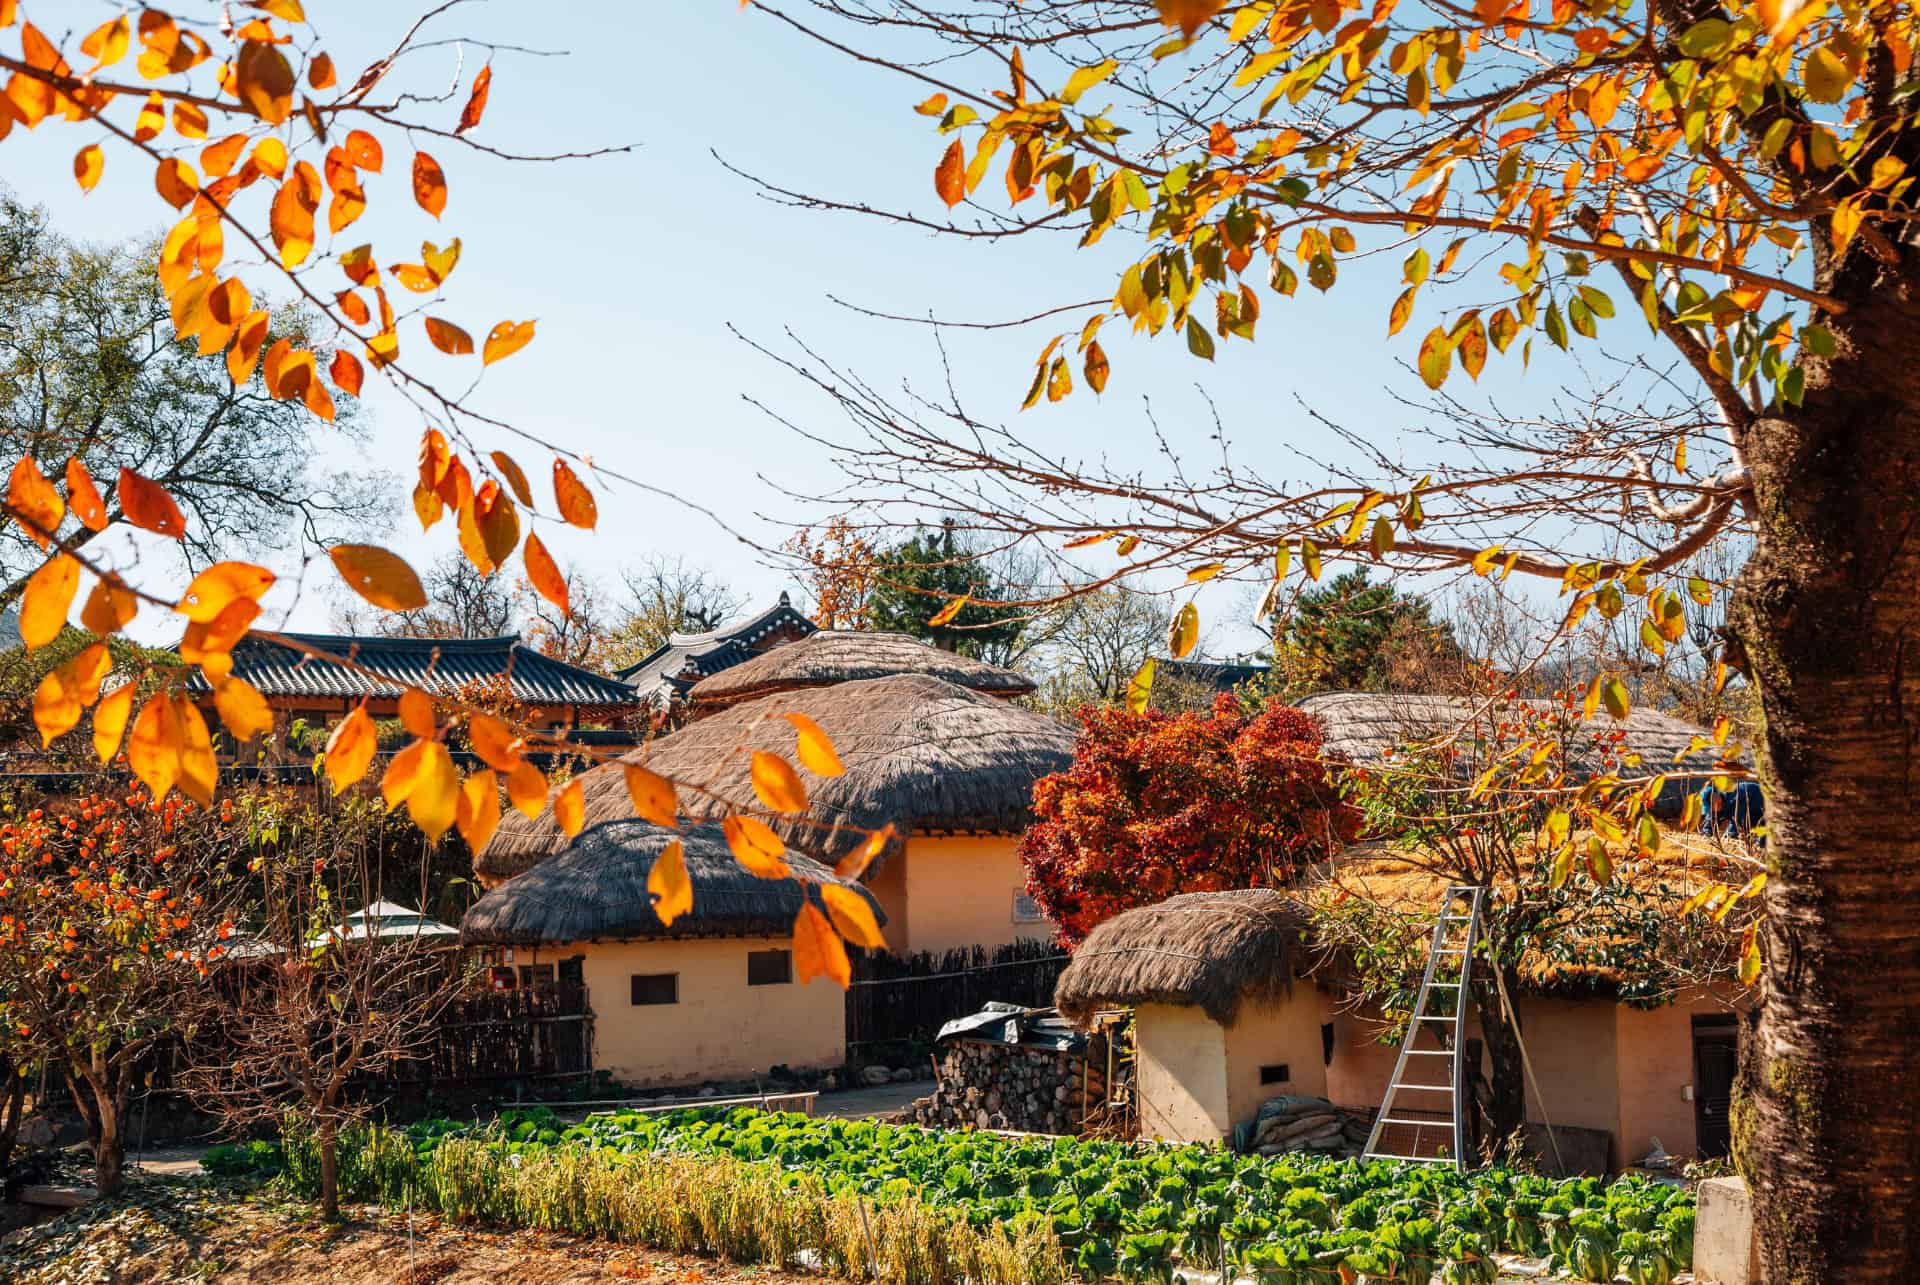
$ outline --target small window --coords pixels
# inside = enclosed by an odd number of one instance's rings
[[[552,963],[521,965],[519,969],[521,985],[527,988],[552,985],[555,977],[555,969]]]
[[[672,973],[631,975],[631,1002],[634,1006],[655,1005],[669,1005],[677,1003],[677,973]]]
[[[747,956],[747,984],[751,986],[790,984],[792,980],[791,951],[783,949],[762,951],[750,951]]]
[[[1046,922],[1046,916],[1035,900],[1024,891],[1016,890],[1013,895],[1012,910],[1012,921],[1018,924]]]
[[[1263,1085],[1285,1083],[1291,1080],[1290,1071],[1288,1064],[1274,1064],[1260,1067],[1259,1072],[1259,1082]]]

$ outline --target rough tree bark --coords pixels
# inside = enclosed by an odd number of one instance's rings
[[[1498,1158],[1510,1138],[1525,1126],[1525,1083],[1519,1031],[1509,1019],[1496,988],[1484,977],[1471,984],[1490,1068],[1489,1092],[1482,1149],[1491,1158]]]
[[[335,1122],[330,1118],[322,1118],[317,1128],[317,1145],[319,1153],[321,1186],[321,1213],[323,1219],[330,1222],[339,1218],[338,1166],[338,1136]]]
[[[1737,586],[1731,629],[1760,692],[1766,727],[1759,758],[1767,789],[1769,839],[1762,1013],[1748,1048],[1734,1123],[1737,1158],[1757,1192],[1757,1229],[1768,1283],[1920,1281],[1920,879],[1920,838],[1916,834],[1920,724],[1920,306],[1901,281],[1920,279],[1915,253],[1892,270],[1856,249],[1835,281],[1816,258],[1816,281],[1848,301],[1847,312],[1830,320],[1840,348],[1833,360],[1811,362],[1803,408],[1755,423],[1746,443],[1756,496],[1758,549]]]
[[[121,1129],[127,1089],[110,1077],[91,1068],[69,1068],[68,1082],[75,1104],[86,1126],[95,1154],[95,1186],[98,1194],[105,1195],[118,1189],[124,1177],[125,1142]]]

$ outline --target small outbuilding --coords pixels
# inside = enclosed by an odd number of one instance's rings
[[[1053,927],[1027,897],[1017,838],[1030,822],[1033,782],[1071,762],[1074,734],[1064,724],[1005,700],[925,674],[907,674],[782,691],[725,706],[623,757],[674,780],[704,783],[704,792],[681,791],[679,802],[685,816],[711,820],[738,811],[762,811],[750,782],[751,751],[766,750],[793,757],[796,731],[786,715],[805,715],[831,738],[845,772],[821,779],[802,772],[810,806],[805,814],[767,818],[789,847],[833,863],[889,824],[897,836],[867,869],[863,881],[888,915],[887,943],[897,953],[998,946],[1053,935]],[[496,883],[535,868],[569,846],[549,807],[533,820],[509,813],[474,865],[483,882]],[[596,767],[580,776],[588,826],[634,815],[621,762]]]
[[[1326,1097],[1330,1002],[1319,988],[1300,977],[1307,912],[1292,896],[1272,889],[1185,894],[1122,913],[1097,926],[1076,951],[1056,986],[1055,1001],[1063,1014],[1084,1024],[1102,1009],[1132,1008],[1136,1044],[1135,1089],[1141,1136],[1177,1141],[1222,1141],[1238,1123],[1252,1119],[1261,1103],[1279,1095]]]
[[[460,931],[463,945],[487,949],[511,967],[552,968],[583,983],[593,1025],[593,1066],[632,1086],[663,1086],[763,1076],[776,1065],[805,1069],[838,1067],[846,1058],[844,994],[824,978],[800,986],[794,971],[792,926],[805,898],[820,907],[820,886],[847,882],[799,854],[787,855],[795,878],[763,880],[739,866],[717,825],[693,825],[676,832],[630,817],[589,824],[562,852],[485,894],[467,912]],[[691,910],[662,925],[646,886],[656,858],[677,840],[694,893]]]

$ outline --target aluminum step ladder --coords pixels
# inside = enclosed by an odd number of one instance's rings
[[[1467,1162],[1464,1049],[1465,1019],[1473,953],[1478,941],[1485,888],[1472,885],[1451,885],[1435,923],[1429,955],[1403,1043],[1379,1112],[1374,1120],[1362,1158],[1449,1165],[1464,1173]],[[1409,1072],[1437,1067],[1443,1079],[1409,1078]],[[1383,1139],[1390,1130],[1397,1140],[1410,1132],[1412,1142],[1387,1148]]]

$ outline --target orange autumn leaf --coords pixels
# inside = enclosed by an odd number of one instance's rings
[[[104,166],[104,154],[102,148],[97,143],[84,146],[75,156],[73,163],[73,171],[77,182],[83,191],[90,192],[97,184],[103,172]]]
[[[49,537],[56,533],[66,512],[66,503],[41,471],[32,457],[23,455],[11,471],[7,493],[7,503],[27,535],[43,551],[49,547]]]
[[[70,555],[60,552],[29,576],[20,602],[19,629],[24,646],[29,650],[53,641],[65,625],[78,583],[80,563]]]
[[[427,152],[416,152],[412,168],[412,189],[417,204],[437,219],[445,208],[447,197],[447,188],[444,174],[438,162]]]
[[[354,168],[374,173],[380,172],[383,164],[383,150],[377,138],[363,130],[354,129],[347,134],[342,147]]]
[[[851,966],[842,941],[824,915],[809,901],[805,901],[793,924],[793,960],[796,974],[802,985],[815,977],[828,977],[845,989],[851,982]]]
[[[964,593],[951,599],[925,623],[930,627],[937,628],[952,622],[971,599],[970,593]]]
[[[765,822],[749,816],[731,815],[723,818],[723,833],[730,849],[741,866],[761,878],[786,878],[791,872],[789,865],[783,860],[784,844]]]
[[[818,777],[838,777],[845,771],[830,738],[809,715],[795,711],[782,715],[797,731],[797,755],[802,765]]]
[[[575,778],[554,799],[554,816],[561,829],[570,837],[577,836],[584,824],[584,794],[581,781]]]
[[[682,841],[676,838],[668,843],[656,858],[648,874],[647,887],[656,914],[664,926],[670,926],[677,917],[691,912],[693,905],[693,890],[685,867]]]
[[[121,508],[128,521],[141,528],[174,539],[183,539],[185,528],[184,517],[165,488],[123,466],[119,473],[118,496]]]
[[[68,503],[75,517],[88,528],[95,531],[105,530],[109,519],[103,500],[88,471],[78,456],[69,459],[65,467],[65,479],[68,491]]]
[[[323,762],[335,796],[363,778],[371,763],[377,744],[377,732],[363,702],[353,709],[333,730],[326,745]]]
[[[435,734],[435,716],[432,700],[425,692],[416,687],[408,686],[398,700],[398,714],[404,728],[415,737],[424,740],[432,739]]]
[[[148,788],[156,801],[164,797],[179,777],[185,741],[174,704],[164,691],[149,698],[134,721],[126,745],[129,767]]]
[[[505,452],[496,450],[491,452],[490,459],[505,480],[520,503],[531,508],[534,502],[532,497],[528,480],[518,464]]]
[[[534,336],[536,323],[532,320],[517,323],[506,321],[500,322],[490,331],[483,346],[483,365],[490,365],[511,355],[527,345]]]
[[[333,61],[327,53],[322,51],[313,58],[308,67],[308,81],[310,88],[318,91],[332,87],[336,82],[336,78]]]
[[[429,338],[436,348],[451,355],[463,355],[472,353],[474,349],[472,338],[463,328],[439,318],[427,317],[424,323]]]
[[[885,942],[871,905],[859,891],[836,884],[822,884],[820,891],[833,925],[846,942],[869,949],[885,949]]]
[[[42,735],[44,747],[77,725],[85,707],[94,703],[98,696],[100,685],[112,667],[108,648],[103,643],[94,643],[45,676],[33,695],[33,714],[35,725]]]
[[[523,548],[523,559],[529,581],[540,594],[567,615],[571,614],[569,589],[566,579],[537,535],[529,533]]]
[[[237,387],[246,385],[251,379],[259,359],[268,331],[269,313],[265,310],[256,310],[243,319],[236,332],[236,340],[226,356],[229,376]]]
[[[455,822],[470,851],[477,854],[484,848],[498,826],[501,816],[497,779],[491,770],[483,770],[470,775],[461,787],[456,806]]]
[[[233,90],[245,107],[268,124],[278,125],[286,122],[292,112],[292,100],[295,87],[294,73],[284,54],[274,45],[261,40],[249,39],[243,41],[233,66]]]
[[[185,662],[199,665],[210,681],[227,675],[232,669],[231,649],[245,634],[260,612],[257,602],[249,598],[239,597],[234,599],[211,621],[188,623],[178,646],[180,657]],[[94,603],[90,597],[87,611],[91,612]],[[83,623],[88,615],[83,612]]]
[[[461,794],[461,778],[444,743],[429,740],[414,743],[421,747],[418,765],[406,801],[410,817],[429,838],[436,841],[454,824],[458,813]]]
[[[956,138],[945,151],[935,170],[935,191],[948,207],[956,206],[966,195],[966,167],[964,147],[960,139]]]
[[[254,687],[242,679],[227,677],[214,685],[215,708],[222,722],[237,740],[244,743],[272,729],[273,717],[265,697]]]
[[[860,847],[840,859],[835,866],[835,873],[843,878],[859,879],[874,860],[882,854],[895,837],[894,827],[889,823],[868,836]]]
[[[335,351],[329,366],[329,374],[335,385],[349,395],[358,397],[362,388],[364,373],[359,360],[343,347]]]
[[[214,620],[237,598],[259,599],[277,580],[270,570],[254,564],[223,560],[197,575],[176,606],[176,610],[192,621],[204,623]]]
[[[753,751],[750,764],[750,780],[755,793],[766,807],[776,812],[799,813],[806,811],[808,804],[806,791],[793,768],[783,757],[764,751]]]
[[[454,131],[456,135],[461,135],[476,127],[480,122],[488,100],[491,80],[491,65],[489,61],[475,78],[467,101],[463,108],[459,121]]]
[[[369,545],[343,544],[330,548],[329,553],[340,575],[355,592],[373,604],[394,611],[415,610],[426,605],[426,595],[417,575],[405,561],[384,548]]]
[[[557,507],[561,517],[570,524],[592,530],[597,525],[597,505],[592,494],[563,460],[556,458],[553,467],[553,485]]]
[[[523,761],[511,771],[506,782],[509,800],[515,808],[530,820],[537,819],[546,803],[548,785],[545,776],[531,762]]]
[[[96,754],[102,763],[110,762],[118,752],[132,708],[133,700],[138,683],[136,679],[118,687],[101,698],[94,711],[92,737]]]
[[[104,577],[96,581],[82,610],[82,625],[92,632],[104,636],[117,632],[133,619],[137,612],[138,601],[134,593],[122,584]]]
[[[469,742],[475,754],[491,767],[503,773],[511,773],[522,765],[521,741],[504,722],[490,715],[476,714],[470,717],[467,729]],[[544,798],[544,782],[541,791]]]
[[[655,824],[670,828],[678,828],[677,794],[671,781],[639,765],[623,764],[628,791],[637,815]]]
[[[172,698],[175,721],[180,730],[181,746],[176,784],[182,793],[204,807],[211,804],[217,780],[217,763],[212,747],[210,733],[202,713],[189,696],[178,692]]]
[[[155,186],[160,196],[176,209],[183,208],[193,200],[198,191],[198,181],[191,166],[177,158],[167,158],[160,161],[156,167]]]

